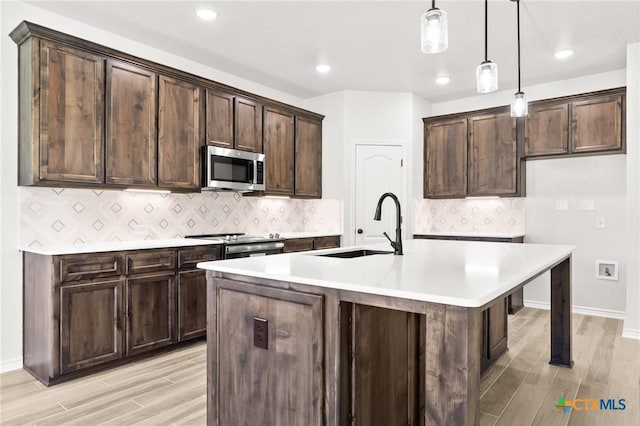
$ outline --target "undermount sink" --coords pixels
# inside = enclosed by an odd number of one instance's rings
[[[317,256],[329,257],[342,258],[353,258],[373,255],[388,254],[393,254],[393,251],[372,250],[366,249],[356,249],[358,250],[347,251],[334,253],[322,254],[318,254]]]

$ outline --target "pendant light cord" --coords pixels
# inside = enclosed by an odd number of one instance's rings
[[[485,62],[488,62],[488,0],[485,0]]]
[[[432,0],[432,9],[435,9],[436,8],[435,4],[435,0]]]
[[[520,15],[519,6],[520,0],[516,0],[517,8],[517,32],[518,54],[518,92],[521,92],[521,85],[520,64]]]

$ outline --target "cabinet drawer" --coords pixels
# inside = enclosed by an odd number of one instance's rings
[[[326,237],[320,237],[314,238],[314,249],[318,250],[321,249],[335,248],[340,247],[340,236],[328,236]]]
[[[291,239],[285,240],[283,252],[286,253],[303,251],[314,250],[314,238],[302,238],[300,239]]]
[[[148,272],[152,272],[168,270],[175,270],[175,252],[172,250],[149,250],[147,251],[125,254],[125,262],[126,266],[125,273],[128,275]]]
[[[122,260],[119,254],[92,254],[90,255],[83,255],[65,256],[59,257],[59,276],[60,282],[76,281],[104,277],[120,275],[122,270],[121,264]]]
[[[213,245],[211,246],[205,246],[186,248],[179,249],[178,254],[178,268],[180,269],[195,268],[198,262],[200,262],[217,260],[221,258],[221,245]]]

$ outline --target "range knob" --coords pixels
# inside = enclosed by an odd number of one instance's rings
[[[280,237],[279,233],[275,233],[275,237],[276,239],[280,238]]]
[[[269,236],[270,239],[273,239],[274,238],[274,234],[272,233],[270,233]]]
[[[234,241],[237,241],[238,237],[237,235],[233,235],[232,238]]]

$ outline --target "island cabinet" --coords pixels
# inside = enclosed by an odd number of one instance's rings
[[[492,109],[423,119],[424,123],[424,186],[423,193],[425,198],[461,198],[469,196],[524,196],[524,165],[517,122],[505,107]]]
[[[207,424],[212,425],[259,424],[267,426],[310,425],[480,425],[481,370],[482,365],[484,310],[499,303],[504,306],[504,296],[547,270],[551,270],[551,364],[571,367],[571,246],[496,244],[453,245],[442,241],[406,240],[404,257],[381,255],[363,256],[345,260],[307,254],[250,258],[201,264],[207,271]],[[492,348],[500,344],[499,338],[487,342]],[[497,272],[487,275],[486,266]]]
[[[340,238],[339,234],[334,236],[327,236],[315,237],[301,238],[285,239],[283,252],[286,253],[315,250],[334,248],[340,247]]]
[[[217,369],[219,397],[218,413],[220,425],[235,424],[241,419],[243,424],[282,425],[322,425],[324,410],[323,366],[324,362],[323,319],[323,297],[319,295],[265,287],[226,280],[218,284],[216,293],[217,333],[219,364],[226,367]]]
[[[590,154],[620,153],[625,151],[625,108],[626,88],[618,88],[601,91],[532,102],[529,109],[529,113],[525,120],[525,153],[528,158],[548,158],[560,156]]]
[[[203,271],[194,269],[197,262],[220,259],[220,245],[95,253],[52,255],[25,252],[23,278],[24,288],[23,311],[24,368],[44,383],[48,385],[91,373],[99,369],[123,363],[140,355],[153,352],[187,340],[204,336],[206,332],[206,277]]]

